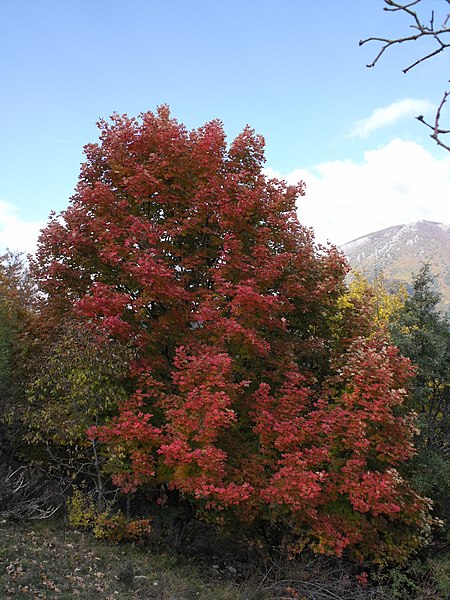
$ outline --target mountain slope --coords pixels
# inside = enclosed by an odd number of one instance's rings
[[[428,221],[420,221],[413,223],[390,227],[359,238],[346,244],[341,247],[353,269],[362,273],[370,280],[382,273],[386,282],[410,284],[413,276],[424,262],[429,262],[433,274],[437,277],[438,290],[442,297],[443,304],[448,311],[450,307],[450,225]]]

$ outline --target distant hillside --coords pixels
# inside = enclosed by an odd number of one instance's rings
[[[413,223],[391,227],[364,236],[343,245],[342,249],[347,257],[352,268],[362,273],[371,281],[377,274],[382,273],[387,282],[411,284],[413,273],[417,273],[422,263],[429,262],[433,274],[437,277],[438,290],[441,295],[446,310],[450,312],[450,225],[428,221],[420,221]]]

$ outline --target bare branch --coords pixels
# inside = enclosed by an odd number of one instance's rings
[[[36,470],[22,466],[12,471],[0,472],[0,518],[25,519],[46,519],[53,515],[61,506],[62,498],[58,484],[50,483],[43,474]]]
[[[406,73],[421,63],[438,54],[444,50],[448,47],[450,47],[450,44],[447,44],[443,45],[439,48],[425,56],[419,59],[415,62],[403,70],[403,73],[407,74]]]
[[[441,112],[443,107],[446,102],[450,92],[445,92],[442,99],[440,104],[436,113],[435,120],[434,131],[431,137],[435,140],[437,144],[449,151],[450,151],[450,145],[444,144],[440,136],[450,133],[450,131],[442,129],[439,127],[441,116]]]
[[[442,109],[447,100],[448,96],[449,96],[450,92],[445,92],[442,99],[437,111],[436,115],[434,131],[435,135],[449,133],[449,130],[442,130],[438,128]]]
[[[421,0],[415,0],[412,2],[403,6],[399,5],[398,4],[397,2],[390,0],[385,0],[385,3],[389,6],[384,8],[383,10],[393,12],[400,10],[406,10],[410,8],[412,6],[419,4]]]
[[[392,39],[380,37],[372,37],[361,40],[358,44],[361,46],[369,42],[377,42],[381,44],[381,48],[371,63],[366,66],[370,68],[375,66],[386,50],[396,45],[421,39],[431,38],[438,47],[433,50],[426,53],[401,71],[405,74],[422,63],[438,55],[450,47],[450,41],[445,41],[444,36],[450,33],[450,28],[448,25],[450,18],[450,14],[446,14],[442,24],[439,28],[435,29],[435,10],[431,10],[431,16],[428,24],[422,21],[417,12],[412,8],[418,6],[423,0],[414,0],[408,3],[400,2],[396,0],[384,0],[385,4],[384,10],[391,12],[402,12],[408,15],[412,20],[411,28],[417,32],[412,35],[407,35]],[[450,92],[445,92],[435,116],[434,124],[428,123],[421,114],[417,119],[433,131],[430,136],[439,145],[450,152],[450,146],[442,141],[442,136],[449,133],[450,131],[441,127],[440,122],[442,115],[442,110],[445,103]],[[447,4],[450,4],[450,0],[445,0]]]

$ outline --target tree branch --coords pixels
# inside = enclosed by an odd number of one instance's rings
[[[423,22],[416,11],[411,8],[417,6],[423,1],[421,0],[414,0],[408,3],[400,2],[396,0],[384,0],[386,6],[382,9],[391,12],[402,12],[407,14],[411,18],[413,22],[410,27],[418,32],[413,35],[399,37],[394,39],[390,39],[381,37],[372,37],[360,40],[359,45],[361,46],[369,42],[378,42],[382,44],[380,50],[371,63],[366,65],[370,68],[374,67],[386,50],[396,45],[421,39],[432,38],[438,47],[422,56],[401,71],[405,74],[422,63],[441,53],[450,47],[450,41],[446,42],[443,38],[446,34],[450,34],[450,28],[448,24],[450,17],[450,13],[446,15],[441,26],[435,30],[435,11],[431,10],[431,17],[428,25]],[[435,116],[434,124],[427,123],[421,114],[417,119],[432,130],[430,136],[439,145],[450,152],[450,146],[443,142],[441,136],[448,134],[450,130],[441,128],[440,123],[443,107],[450,93],[446,91],[444,94]],[[447,4],[450,4],[450,0],[445,0]]]

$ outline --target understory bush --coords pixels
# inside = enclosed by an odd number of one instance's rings
[[[151,519],[127,519],[121,511],[114,512],[110,509],[104,510],[99,510],[96,505],[92,496],[82,489],[75,487],[72,492],[72,494],[67,500],[67,517],[69,522],[72,527],[90,530],[97,539],[105,539],[116,543],[123,542],[141,542],[150,538],[152,531]]]

